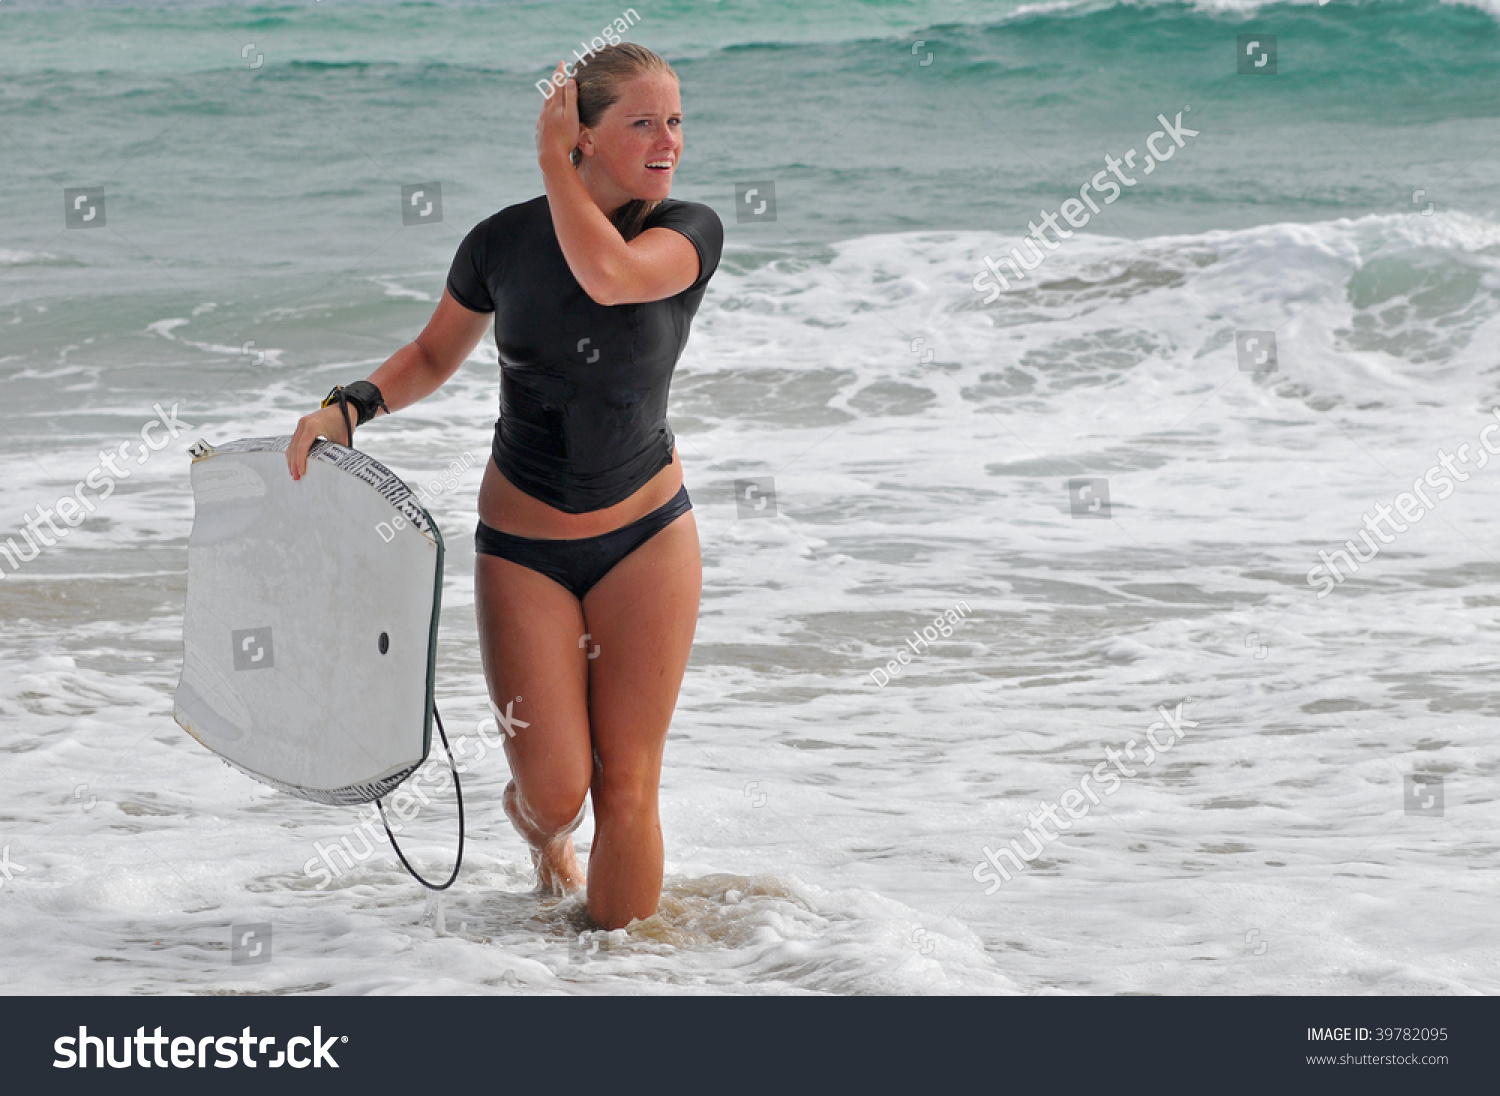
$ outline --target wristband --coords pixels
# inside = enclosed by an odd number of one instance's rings
[[[335,386],[322,403],[321,407],[327,407],[336,402],[342,406],[345,400],[356,407],[358,415],[355,425],[362,426],[374,418],[376,407],[383,409],[389,414],[389,410],[378,387],[366,379],[347,386]]]
[[[368,381],[359,381],[347,386],[335,386],[320,406],[325,408],[336,402],[339,406],[347,431],[347,444],[352,448],[352,433],[355,425],[363,425],[375,417],[375,408],[379,407],[390,413],[377,386]],[[353,404],[356,409],[356,421],[351,424],[348,412],[348,404]]]

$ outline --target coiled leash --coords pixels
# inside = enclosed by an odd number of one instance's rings
[[[397,857],[412,877],[424,886],[434,891],[442,891],[451,887],[459,873],[463,855],[465,832],[464,810],[460,780],[435,701],[433,709],[446,757],[453,775],[458,814],[458,843],[456,859],[452,872],[443,884],[435,884],[422,877],[406,859],[386,819],[382,799],[377,798],[376,803],[383,825]]]
[[[434,698],[433,711],[446,758],[453,776],[458,817],[458,842],[455,863],[448,879],[440,885],[429,881],[415,870],[402,852],[386,818],[382,797],[375,800],[387,836],[401,864],[416,881],[432,891],[445,891],[455,882],[462,864],[465,835],[465,819],[460,778],[438,709]],[[377,386],[368,381],[359,381],[347,386],[335,386],[321,406],[325,408],[337,402],[346,427],[347,448],[353,449],[352,436],[354,425],[362,425],[374,418],[377,407],[391,413]],[[356,409],[356,420],[351,424],[348,407],[352,402]]]

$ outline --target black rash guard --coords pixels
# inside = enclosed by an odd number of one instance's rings
[[[639,304],[603,306],[590,299],[575,279],[558,244],[546,195],[502,210],[476,225],[460,244],[448,274],[447,289],[457,302],[473,312],[495,312],[495,334],[501,365],[500,413],[491,453],[499,469],[516,487],[560,510],[578,514],[611,506],[629,497],[672,460],[675,438],[666,420],[670,381],[707,285],[721,258],[724,226],[709,206],[667,198],[651,211],[642,228],[666,227],[681,233],[697,248],[700,274],[691,286],[670,298]]]

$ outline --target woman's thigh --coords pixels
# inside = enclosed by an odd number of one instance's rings
[[[606,785],[654,799],[665,741],[691,649],[697,621],[702,582],[700,544],[693,512],[689,510],[619,563],[587,593],[582,604],[587,630],[599,652],[588,664],[588,708],[593,741]]]
[[[478,553],[475,566],[476,608],[482,661],[491,699],[499,710],[528,725],[506,738],[507,756],[525,802],[540,821],[557,825],[573,820],[571,815],[558,821],[570,802],[575,814],[591,782],[593,766],[588,709],[588,658],[579,641],[585,630],[580,603],[571,592],[540,573],[505,559]]]

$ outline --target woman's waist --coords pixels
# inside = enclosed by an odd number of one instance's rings
[[[628,465],[604,472],[580,473],[562,461],[505,447],[497,433],[496,445],[480,488],[479,518],[487,525],[507,533],[541,539],[569,539],[599,535],[624,526],[668,502],[683,484],[682,468],[673,438],[668,462],[655,469],[644,482],[632,488],[632,481],[642,473],[632,472]]]

